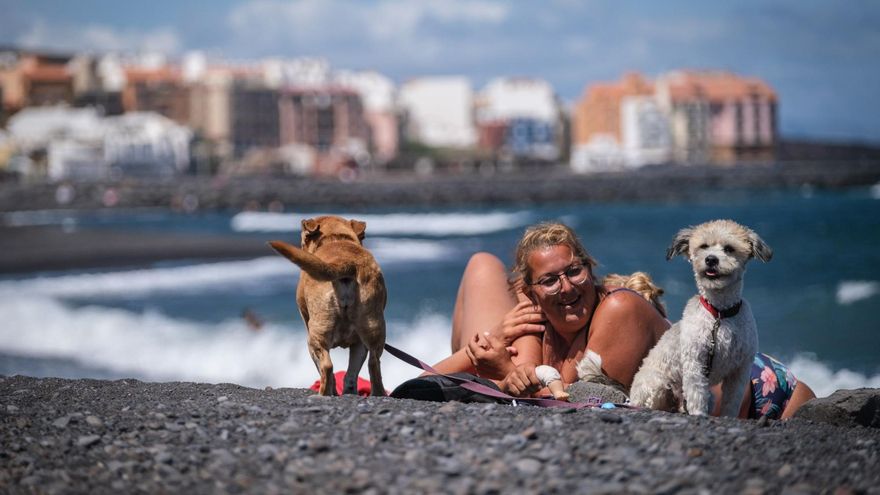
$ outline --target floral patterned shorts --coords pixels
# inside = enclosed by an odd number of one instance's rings
[[[778,419],[781,415],[792,395],[798,381],[786,366],[771,356],[761,353],[756,353],[751,369],[751,379],[753,395],[753,399],[749,412],[749,418],[754,419],[766,415],[770,419]]]

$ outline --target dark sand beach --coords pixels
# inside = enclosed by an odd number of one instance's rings
[[[0,273],[23,273],[41,271],[107,267],[138,267],[165,260],[209,260],[250,258],[273,254],[263,239],[187,233],[166,233],[102,229],[79,229],[68,231],[59,226],[29,226],[25,227],[0,227],[0,252],[5,253],[0,259]]]
[[[621,409],[576,411],[490,404],[433,403],[389,398],[321,397],[302,389],[257,390],[229,384],[147,383],[134,380],[114,381],[43,379],[0,376],[0,490],[4,493],[633,493],[880,493],[880,429],[860,426],[838,426],[797,418],[786,422],[704,418]]]

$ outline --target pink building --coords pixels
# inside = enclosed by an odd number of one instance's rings
[[[742,160],[772,158],[777,136],[777,97],[775,91],[765,82],[757,78],[745,77],[722,71],[675,71],[657,79],[657,97],[671,118],[671,126],[676,150],[680,152],[678,158],[689,161],[706,159],[718,163],[730,163]]]

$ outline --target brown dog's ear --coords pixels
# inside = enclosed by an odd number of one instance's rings
[[[304,219],[302,222],[302,231],[305,237],[314,237],[320,234],[320,224],[314,219]]]
[[[365,235],[366,223],[361,221],[355,220],[351,220],[350,223],[353,230],[357,236],[360,241],[364,241]]]
[[[689,241],[693,233],[693,228],[689,227],[679,231],[673,239],[671,244],[668,248],[666,254],[666,259],[668,260],[677,255],[687,254]]]
[[[751,245],[751,252],[752,256],[764,262],[767,262],[771,260],[773,253],[772,249],[753,231],[749,230],[748,239]]]

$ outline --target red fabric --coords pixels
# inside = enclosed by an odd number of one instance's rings
[[[371,390],[371,386],[370,381],[358,376],[357,383],[357,395],[365,397],[370,396]],[[342,396],[344,384],[344,380],[346,373],[345,371],[339,371],[334,374],[337,394]],[[321,383],[319,378],[309,389],[318,392]]]

